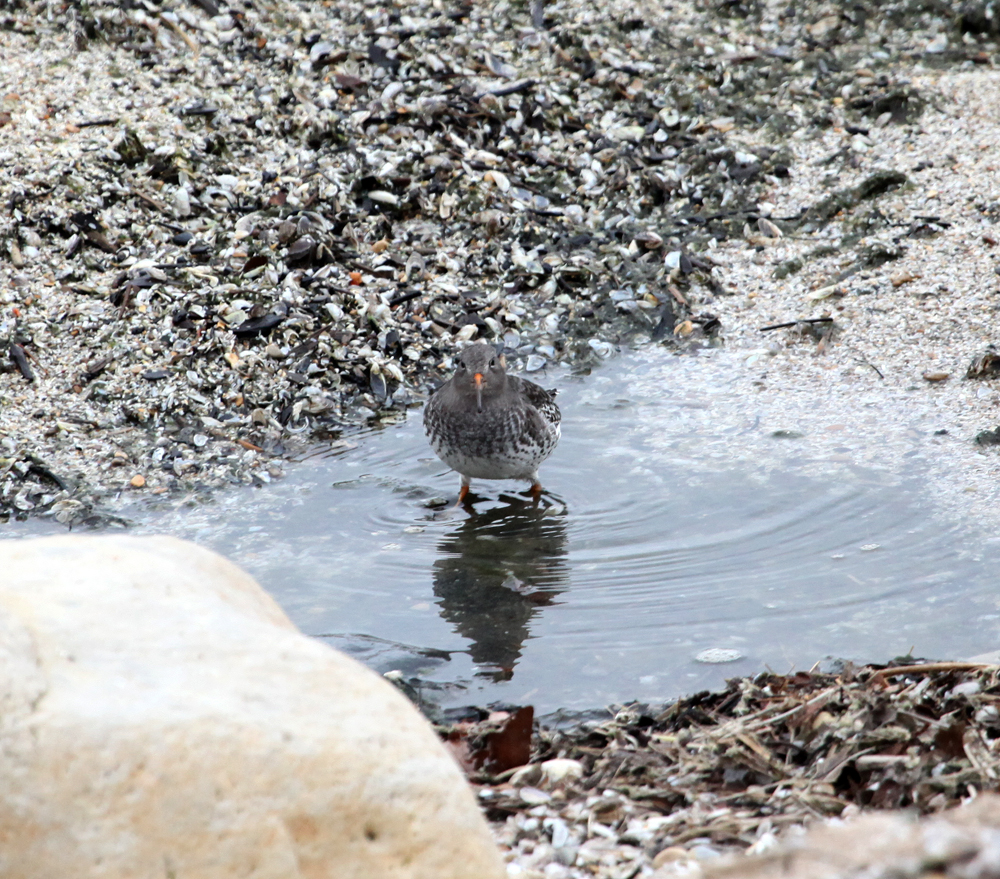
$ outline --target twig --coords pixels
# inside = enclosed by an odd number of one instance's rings
[[[81,121],[74,124],[79,128],[114,125],[118,123],[119,120],[117,116],[112,118],[107,118]]]
[[[18,344],[11,344],[9,350],[9,355],[11,360],[15,363],[23,378],[30,382],[34,382],[35,378],[28,362],[27,354],[22,346]]]
[[[855,361],[862,365],[867,366],[873,369],[879,377],[880,379],[884,379],[883,373],[873,364],[867,360],[863,358],[856,358]]]
[[[529,90],[536,84],[534,79],[524,79],[505,86],[485,90],[476,94],[474,99],[478,100],[487,95],[491,95],[497,97],[504,96]]]
[[[131,192],[137,197],[150,206],[162,213],[166,213],[167,209],[163,203],[137,189],[132,188]],[[181,227],[173,227],[173,231],[181,232]],[[164,225],[168,224],[160,224]]]
[[[165,24],[179,36],[187,45],[192,52],[197,56],[200,54],[200,46],[180,28],[178,24],[174,22],[164,15],[159,15],[159,20]]]
[[[802,319],[761,327],[759,332],[765,332],[777,329],[793,327],[800,324],[827,323],[832,323],[834,319],[831,317],[814,318]]]
[[[29,471],[49,480],[55,483],[61,490],[66,491],[72,490],[72,485],[44,465],[33,462],[30,464]]]
[[[778,722],[793,716],[798,712],[819,701],[830,698],[835,691],[840,688],[842,684],[837,684],[823,690],[818,694],[786,711],[766,718],[755,718],[751,717],[746,719],[745,727],[749,732],[771,727]]]
[[[886,678],[899,675],[948,671],[964,671],[991,668],[996,668],[997,664],[989,663],[963,662],[940,662],[914,665],[893,667],[881,669],[875,672],[868,681],[871,682],[877,679]]]
[[[416,290],[401,294],[394,297],[389,300],[388,304],[391,309],[399,305],[417,298],[422,295],[424,291],[420,290]]]

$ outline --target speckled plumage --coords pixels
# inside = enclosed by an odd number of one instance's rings
[[[530,381],[506,374],[502,360],[491,346],[479,344],[465,349],[459,356],[455,374],[429,400],[424,411],[424,426],[431,445],[438,456],[462,476],[463,499],[472,478],[530,480],[538,491],[538,467],[551,453],[559,440],[561,415],[554,400],[555,394]],[[478,390],[475,376],[481,376]]]

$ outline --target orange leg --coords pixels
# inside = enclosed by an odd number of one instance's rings
[[[536,504],[539,500],[543,489],[541,483],[536,481],[531,484],[530,493]]]
[[[470,490],[470,485],[463,483],[461,487],[456,506],[461,505],[465,500]]]

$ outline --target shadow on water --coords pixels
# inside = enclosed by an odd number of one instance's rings
[[[438,559],[432,565],[433,590],[442,618],[452,625],[454,631],[470,642],[469,652],[478,674],[498,681],[511,679],[525,642],[530,637],[531,621],[546,607],[553,605],[569,585],[565,505],[548,499],[540,503],[505,494],[496,502],[480,501],[478,505],[466,504],[469,515],[437,544]]]

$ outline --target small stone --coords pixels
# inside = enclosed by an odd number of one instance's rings
[[[779,227],[768,219],[762,217],[757,220],[758,229],[762,235],[766,236],[773,239],[779,239],[783,237],[783,233]]]
[[[521,767],[516,770],[510,779],[510,784],[514,787],[521,788],[526,787],[532,787],[542,782],[542,772],[541,765],[536,763],[532,763]]]
[[[964,682],[957,685],[950,691],[949,697],[962,696],[966,697],[978,694],[982,689],[981,682],[973,680]]]
[[[846,294],[847,288],[840,284],[831,284],[819,288],[813,291],[808,295],[808,299],[815,301],[819,301],[834,296],[842,296]]]
[[[180,218],[188,217],[191,213],[191,206],[190,197],[186,189],[182,187],[176,190],[174,194],[174,201],[175,215]]]
[[[657,869],[669,863],[691,859],[692,855],[688,850],[680,846],[670,846],[659,851],[653,859],[652,866]]]
[[[493,183],[499,191],[505,193],[509,191],[511,186],[508,178],[501,172],[496,170],[492,170],[485,173],[483,177],[484,181]]]
[[[708,845],[700,844],[692,847],[690,851],[690,855],[699,860],[709,860],[719,858],[721,854],[718,849]]]
[[[140,474],[135,474],[130,481],[130,485],[135,488],[143,488],[146,484],[146,480],[144,476]]]
[[[900,271],[891,276],[890,281],[893,287],[897,288],[905,284],[922,277],[921,275],[915,274],[909,271]]]
[[[728,648],[708,648],[697,653],[694,658],[697,662],[709,664],[719,664],[733,662],[743,658],[743,654],[739,650]]]
[[[925,46],[925,52],[929,54],[941,54],[947,51],[949,41],[946,33],[940,33]]]
[[[568,780],[582,778],[584,771],[583,764],[576,760],[565,758],[557,758],[546,761],[541,764],[542,777],[545,782],[551,785],[561,783]]]
[[[626,142],[637,143],[642,140],[645,134],[644,126],[634,125],[632,126],[623,126],[610,129],[606,135],[611,139]]]
[[[373,201],[390,206],[398,206],[399,200],[394,194],[386,191],[378,190],[372,190],[367,193],[368,197]]]
[[[519,790],[519,795],[522,801],[530,805],[541,805],[549,802],[552,798],[551,794],[534,787],[524,787]]]

